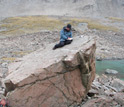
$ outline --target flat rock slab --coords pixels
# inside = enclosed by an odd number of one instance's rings
[[[95,41],[91,38],[85,36],[82,38],[78,37],[74,38],[74,41],[69,45],[59,49],[53,50],[52,49],[55,44],[51,44],[46,47],[47,48],[37,50],[37,51],[30,54],[22,58],[17,60],[12,64],[9,67],[9,73],[7,77],[6,77],[4,81],[6,88],[7,97],[10,103],[10,106],[15,107],[23,107],[21,106],[30,107],[62,107],[67,107],[71,105],[80,103],[85,97],[89,90],[91,86],[91,84],[95,77],[95,54],[96,46]]]

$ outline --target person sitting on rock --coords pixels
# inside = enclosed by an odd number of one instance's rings
[[[67,26],[63,27],[63,28],[60,32],[60,42],[54,46],[53,50],[55,50],[57,48],[63,47],[65,45],[71,44],[72,40],[73,41],[71,28],[71,24],[67,24]]]

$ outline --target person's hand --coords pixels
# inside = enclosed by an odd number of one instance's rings
[[[68,38],[68,40],[73,40],[73,38]]]

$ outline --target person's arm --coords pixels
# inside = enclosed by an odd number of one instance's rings
[[[72,38],[72,32],[71,30],[69,38]]]
[[[64,33],[63,29],[60,33],[62,39],[63,38],[65,40],[69,39],[68,38]]]
[[[72,32],[70,32],[68,39],[69,40],[73,40],[72,36]]]

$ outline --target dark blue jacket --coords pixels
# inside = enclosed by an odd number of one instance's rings
[[[64,27],[60,32],[60,41],[64,41],[68,39],[68,38],[72,38],[72,31],[67,32],[66,29],[66,27]]]

